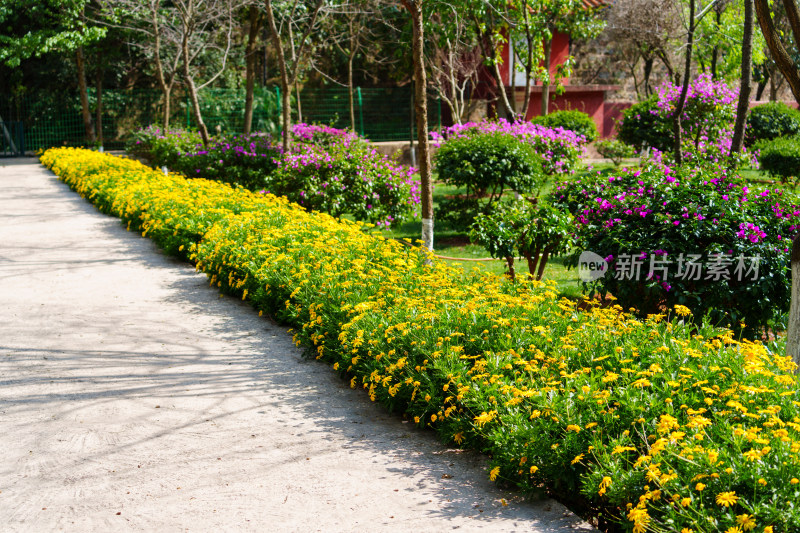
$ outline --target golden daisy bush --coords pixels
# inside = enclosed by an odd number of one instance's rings
[[[40,160],[82,196],[154,240],[167,251],[193,261],[216,288],[247,300],[258,310],[293,328],[295,341],[316,358],[325,361],[369,398],[437,431],[445,442],[482,451],[491,457],[490,478],[514,483],[524,491],[546,487],[555,496],[595,510],[625,530],[641,532],[800,531],[800,396],[792,362],[763,343],[735,340],[730,332],[691,322],[684,308],[638,320],[616,307],[603,308],[559,298],[551,284],[527,280],[512,284],[502,277],[451,268],[404,244],[365,232],[365,225],[308,212],[275,196],[255,194],[220,183],[163,174],[131,160],[81,149],[59,148],[46,151]]]

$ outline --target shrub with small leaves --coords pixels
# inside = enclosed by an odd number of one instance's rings
[[[567,212],[547,204],[534,203],[521,199],[513,201],[498,203],[490,213],[478,215],[471,228],[470,236],[471,240],[484,246],[492,257],[506,260],[509,276],[515,279],[514,256],[518,254],[526,259],[530,275],[538,280],[542,279],[546,264],[551,257],[565,253],[570,249],[574,241],[573,217]]]
[[[794,137],[781,137],[771,140],[767,140],[761,141],[755,145],[755,149],[760,152],[759,159],[761,169],[767,172],[771,176],[779,179],[783,183],[794,180],[800,177],[800,136]]]
[[[598,141],[594,145],[599,154],[603,157],[609,159],[617,166],[621,164],[623,159],[627,158],[631,158],[636,155],[635,148],[616,139],[607,139]]]
[[[563,110],[554,112],[544,116],[538,116],[531,119],[532,123],[541,125],[550,128],[561,128],[572,131],[583,138],[585,143],[590,143],[596,140],[598,136],[598,131],[596,125],[590,116],[586,113],[575,110]]]
[[[781,137],[800,135],[800,111],[790,107],[783,102],[770,102],[766,104],[754,107],[750,112],[747,118],[747,124],[745,142],[747,146],[751,146],[760,141],[775,139]]]

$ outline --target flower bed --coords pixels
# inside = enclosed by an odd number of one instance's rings
[[[491,456],[490,478],[530,489],[545,486],[556,495],[593,510],[610,527],[636,531],[798,531],[800,514],[794,503],[800,498],[800,397],[790,362],[758,343],[735,341],[728,332],[682,324],[689,310],[677,306],[674,317],[659,315],[639,321],[612,309],[577,310],[574,302],[559,300],[548,284],[529,281],[512,284],[496,276],[464,273],[434,261],[430,266],[418,252],[395,241],[365,234],[357,224],[307,212],[271,195],[257,195],[219,183],[165,176],[132,161],[84,150],[54,149],[44,153],[41,161],[88,199],[169,247],[189,254],[214,286],[250,301],[257,309],[295,327],[295,340],[379,402],[437,430],[444,441],[481,450]]]
[[[267,136],[259,134],[221,137],[205,149],[196,134],[179,131],[165,132],[153,126],[140,130],[128,147],[129,152],[149,159],[152,164],[165,166],[190,178],[206,178],[241,186],[253,191],[262,191],[284,196],[310,210],[319,210],[335,216],[347,214],[359,220],[386,226],[393,225],[411,216],[420,204],[420,185],[414,168],[404,168],[370,147],[368,143],[352,132],[324,126],[296,124],[291,131],[296,144],[286,153]]]

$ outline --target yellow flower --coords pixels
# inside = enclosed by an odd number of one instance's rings
[[[688,307],[681,305],[675,305],[674,308],[676,313],[680,316],[690,316],[692,315],[691,311]]]
[[[600,485],[599,486],[598,494],[602,496],[606,493],[607,489],[612,483],[612,479],[608,476],[604,476],[601,481]]]
[[[490,473],[489,477],[491,481],[495,481],[500,471],[500,467],[498,466],[493,468],[490,472]]]
[[[742,514],[737,516],[736,521],[741,527],[744,531],[748,531],[753,530],[756,526],[756,522],[753,516],[754,515]]]
[[[692,501],[690,497],[685,497],[680,500],[680,502],[681,506],[686,507],[688,507],[690,504],[691,506]]]
[[[763,533],[773,533],[773,527],[771,526],[766,526],[763,531]]]
[[[574,458],[571,462],[572,466],[573,465],[579,462],[583,459],[585,455],[584,454],[580,454]]]
[[[790,484],[798,484],[800,481],[798,478],[793,478],[790,480]]]
[[[716,503],[720,505],[725,507],[729,507],[735,505],[738,500],[738,498],[733,490],[729,492],[723,492],[717,495],[716,499]]]
[[[695,487],[696,490],[699,491],[703,491],[706,486],[705,484],[701,483],[697,483]]]
[[[492,421],[497,413],[496,411],[492,411],[488,412],[484,412],[474,418],[474,420],[479,427],[481,427],[487,423]]]

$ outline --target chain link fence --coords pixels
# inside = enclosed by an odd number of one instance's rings
[[[292,91],[292,122],[320,123],[340,128],[351,128],[372,141],[404,141],[416,138],[412,87],[388,88],[354,88],[351,120],[350,91],[346,88],[303,88],[299,95]],[[74,92],[38,93],[20,95],[0,95],[0,122],[7,124],[14,123],[15,135],[19,132],[23,137],[11,143],[16,147],[22,145],[27,152],[54,146],[85,146],[89,144],[82,118],[79,95]],[[102,143],[105,149],[121,149],[132,133],[142,126],[163,123],[163,94],[158,90],[134,89],[130,90],[103,90],[102,95]],[[198,93],[203,119],[211,133],[239,133],[243,130],[245,90],[227,89],[205,89]],[[280,133],[280,89],[275,86],[255,89],[252,130],[276,134]],[[188,98],[185,94],[177,93],[171,98],[170,127],[192,128],[196,126]],[[428,96],[428,126],[433,130],[442,128],[442,104],[436,97]],[[88,89],[88,95],[93,124],[97,128],[97,97],[95,89]],[[8,136],[0,128],[2,154],[10,150],[11,129]]]

